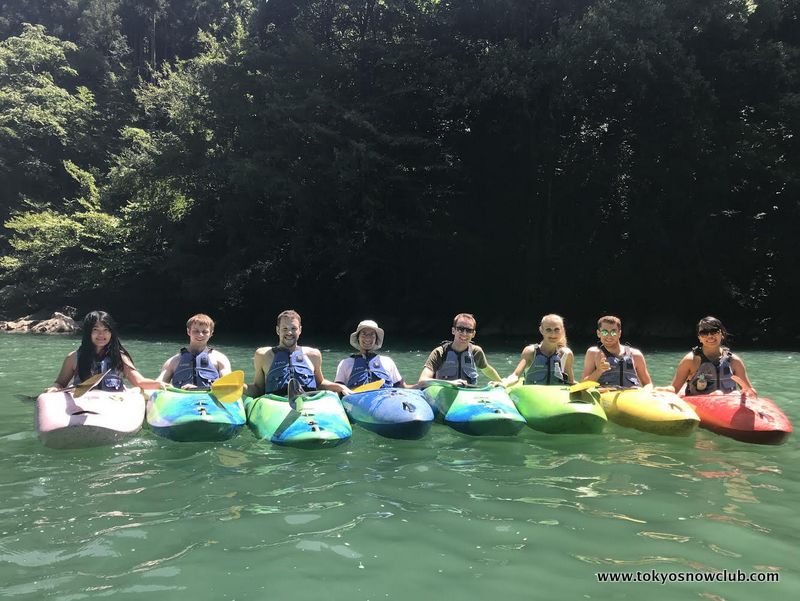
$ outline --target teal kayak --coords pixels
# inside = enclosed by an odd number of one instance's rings
[[[510,436],[516,435],[526,423],[525,418],[520,414],[504,388],[487,386],[479,388],[458,387],[445,380],[430,380],[424,391],[439,420],[460,432],[471,435]]]
[[[582,390],[570,393],[568,386],[524,385],[510,388],[508,393],[531,428],[548,433],[600,433],[608,421],[600,402],[600,395],[596,389]]]
[[[352,434],[352,428],[338,395],[330,391],[319,391],[302,394],[290,402],[286,397],[269,394],[254,399],[249,397],[245,399],[245,407],[248,425],[259,439],[268,439],[275,444],[305,448],[315,448],[339,445],[348,440]]]
[[[241,398],[231,403],[222,403],[208,390],[186,390],[170,387],[165,390],[153,392],[147,404],[146,419],[151,429],[158,435],[177,441],[223,441],[235,436],[245,424],[244,406]]]

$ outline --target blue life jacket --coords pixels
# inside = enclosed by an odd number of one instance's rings
[[[218,370],[211,359],[210,354],[213,349],[208,348],[197,354],[195,354],[185,348],[181,348],[179,362],[173,374],[171,381],[172,385],[179,388],[187,384],[192,384],[200,388],[209,388],[212,382],[218,379],[220,375]]]
[[[540,345],[535,343],[533,360],[526,373],[524,383],[528,384],[561,385],[568,384],[567,377],[562,368],[561,361],[563,354],[563,349],[559,348],[551,355],[544,355],[540,350]]]
[[[623,388],[637,387],[641,385],[640,381],[636,372],[633,358],[628,345],[622,345],[623,355],[620,357],[610,354],[605,347],[601,345],[600,349],[605,355],[607,360],[610,365],[610,369],[603,373],[598,379],[598,383],[610,386],[617,386]]]
[[[723,346],[720,358],[716,362],[712,361],[705,356],[702,347],[698,346],[691,349],[695,356],[700,358],[700,364],[695,374],[689,381],[686,388],[686,395],[694,395],[709,394],[717,390],[727,393],[736,391],[736,383],[732,380],[733,373],[731,365],[732,352]]]
[[[103,373],[108,372],[101,382],[94,388],[101,390],[112,392],[124,391],[123,378],[123,373],[115,369],[111,369],[111,361],[109,357],[105,357],[99,361],[93,359],[90,370],[90,376]],[[77,372],[73,380],[73,385],[79,385],[82,380]],[[79,360],[80,349],[77,350],[76,357],[76,364]]]
[[[301,346],[290,354],[287,349],[280,347],[273,347],[272,350],[274,358],[269,370],[265,377],[265,393],[280,393],[286,391],[290,379],[294,379],[304,390],[316,390],[317,384],[315,379],[313,366],[303,353]]]
[[[368,353],[366,358],[361,354],[355,354],[351,355],[354,361],[350,376],[346,384],[350,389],[381,379],[385,380],[381,388],[389,388],[393,387],[392,377],[382,363],[379,355]]]
[[[441,344],[445,354],[444,361],[441,367],[435,372],[435,378],[440,379],[449,380],[464,379],[471,385],[477,384],[478,374],[473,353],[473,345],[469,344],[467,349],[458,353],[452,349],[452,342],[446,341]]]

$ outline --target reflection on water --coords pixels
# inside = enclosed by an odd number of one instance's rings
[[[356,427],[350,444],[321,452],[276,448],[245,433],[225,444],[173,443],[147,432],[116,447],[63,452],[43,448],[32,433],[32,404],[15,399],[51,382],[59,361],[75,342],[61,338],[0,336],[3,376],[0,387],[8,411],[0,426],[3,453],[0,458],[0,596],[16,599],[151,598],[234,599],[435,599],[449,593],[462,599],[591,598],[631,598],[646,589],[621,585],[598,585],[594,573],[603,570],[780,570],[782,596],[800,591],[796,566],[796,508],[800,499],[800,453],[794,438],[780,448],[747,445],[700,430],[686,439],[663,438],[610,424],[603,435],[553,436],[527,429],[513,439],[485,439],[463,436],[438,423],[422,441],[387,440]],[[800,384],[798,359],[785,353],[749,353],[745,358],[759,391],[773,398],[796,423],[800,408],[793,392]],[[646,594],[656,600],[685,596],[734,601],[776,591],[775,585],[685,584],[648,587]],[[153,357],[154,342],[130,341],[139,368],[151,374],[172,351],[172,343],[160,345]],[[647,357],[655,378],[668,378],[681,353],[651,353]],[[418,373],[422,354],[394,352],[401,372]],[[249,365],[253,348],[232,346],[224,349],[235,365]],[[516,364],[517,350],[489,358],[496,365]],[[760,382],[759,373],[789,373],[781,382]],[[347,355],[344,346],[328,353]]]

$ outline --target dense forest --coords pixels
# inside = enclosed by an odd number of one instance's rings
[[[442,329],[456,311],[473,311],[490,332],[531,331],[542,312],[564,314],[570,327],[590,332],[596,316],[613,312],[644,335],[685,337],[701,315],[716,314],[744,339],[791,341],[800,333],[797,236],[800,208],[800,0],[19,0],[0,0],[0,291],[0,313],[8,317],[63,305],[110,310],[122,324],[172,326],[199,309],[211,313],[232,329],[272,328],[275,313],[291,306],[322,330],[344,331],[366,316],[410,334]]]

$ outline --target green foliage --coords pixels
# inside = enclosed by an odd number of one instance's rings
[[[48,7],[12,0],[3,4],[0,28],[0,171],[8,183],[0,193],[11,241],[2,263],[7,279],[31,273],[40,290],[96,289],[130,310],[168,307],[179,315],[198,304],[249,319],[291,305],[322,316],[350,317],[349,313],[447,315],[464,308],[457,299],[431,308],[430,292],[454,274],[489,273],[495,282],[515,282],[513,307],[498,289],[468,277],[470,310],[487,314],[559,311],[580,320],[605,311],[648,318],[660,312],[691,322],[712,308],[728,321],[778,323],[799,290],[791,270],[798,260],[792,233],[798,218],[800,55],[796,0],[554,0],[410,1],[252,0],[58,0]]]

